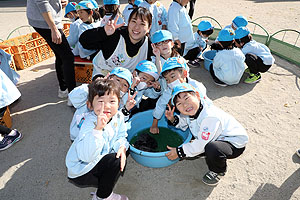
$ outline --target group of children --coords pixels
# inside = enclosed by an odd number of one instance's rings
[[[131,0],[123,12],[127,23],[130,13],[135,7],[142,6],[150,10],[152,14],[152,24],[149,34],[152,44],[153,54],[150,60],[142,60],[133,68],[115,67],[105,77],[101,74],[94,73],[92,83],[84,84],[76,88],[69,94],[69,98],[76,110],[70,126],[70,132],[72,144],[67,154],[66,161],[69,179],[77,185],[97,186],[97,190],[93,195],[93,199],[129,199],[125,196],[113,193],[113,189],[116,182],[125,169],[129,145],[127,138],[125,122],[133,115],[153,108],[153,121],[150,127],[150,133],[159,134],[158,122],[164,114],[168,120],[168,124],[182,130],[189,128],[193,136],[192,141],[179,147],[167,147],[170,151],[165,155],[172,160],[179,158],[204,156],[209,170],[201,179],[206,185],[216,185],[227,170],[226,160],[238,157],[243,153],[249,138],[243,126],[231,116],[215,106],[207,96],[205,86],[200,82],[189,77],[189,66],[195,66],[200,60],[200,55],[207,47],[208,38],[213,32],[214,26],[208,21],[204,20],[199,23],[197,32],[193,34],[191,21],[184,7],[189,0],[173,1],[167,13],[161,3],[154,0],[148,0],[143,2]],[[253,40],[249,31],[246,27],[249,22],[242,16],[237,16],[229,26],[221,30],[217,39],[211,47],[217,52],[209,71],[215,83],[222,86],[238,84],[244,71],[250,74],[245,83],[255,83],[261,79],[260,72],[266,72],[274,62],[274,59],[266,46]],[[74,12],[70,18],[78,12],[79,18],[70,25],[78,26],[77,30],[82,30],[105,25],[105,19],[112,20],[119,20],[119,2],[115,0],[104,0],[104,16],[98,19],[92,17],[94,12],[99,8],[90,1],[82,1],[75,5],[76,12],[71,11],[65,15]],[[84,54],[84,58],[91,59],[95,56],[95,52],[88,55]],[[80,44],[77,40],[73,50],[76,51]],[[245,70],[245,62],[249,69]],[[112,6],[110,12],[107,6]],[[85,12],[86,19],[81,11]],[[119,24],[125,24],[122,20]],[[70,38],[72,33],[70,28]]]

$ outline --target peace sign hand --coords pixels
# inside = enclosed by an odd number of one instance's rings
[[[115,30],[118,28],[123,26],[124,25],[125,25],[124,21],[122,24],[117,24],[117,23],[119,16],[118,14],[117,14],[115,19],[113,20],[109,20],[105,26],[104,25],[104,29],[105,31],[107,36],[109,36],[113,34],[114,34]]]
[[[168,120],[172,122],[174,122],[175,118],[174,117],[175,106],[171,109],[170,105],[168,104],[167,103],[168,110],[165,111],[165,115]]]
[[[138,92],[135,92],[131,97],[130,92],[128,92],[128,99],[127,99],[125,107],[127,111],[129,111],[134,107],[136,103],[135,98]]]
[[[160,57],[160,50],[155,46],[156,45],[152,43],[151,45],[153,50],[153,54],[157,57]]]
[[[97,130],[102,130],[106,125],[108,121],[108,117],[103,113],[104,109],[104,102],[99,103],[101,104],[100,110],[98,115],[97,116],[97,124],[95,128]]]

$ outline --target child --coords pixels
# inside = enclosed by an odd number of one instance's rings
[[[206,20],[202,20],[198,25],[198,31],[194,33],[194,36],[195,40],[187,43],[185,49],[184,58],[187,60],[189,60],[188,64],[191,66],[196,67],[200,66],[200,59],[198,58],[201,54],[206,48],[207,46],[208,38],[213,32],[214,28],[210,22]]]
[[[232,29],[225,28],[220,31],[217,39],[217,43],[221,46],[222,50],[217,51],[216,55],[213,60],[213,64],[210,65],[210,72],[213,79],[216,85],[222,86],[224,87],[228,85],[238,84],[242,76],[245,69],[244,63],[245,57],[241,50],[233,47],[234,39],[234,33]]]
[[[125,117],[125,121],[129,120],[130,111],[136,103],[134,99],[136,95],[134,91],[128,95],[129,86],[130,88],[132,84],[132,75],[129,70],[121,67],[117,67],[106,77],[102,77],[101,75],[97,75],[93,77],[92,82],[99,79],[104,79],[108,78],[113,80],[119,85],[120,89],[120,96],[121,100],[119,104],[119,110],[121,110]],[[72,141],[75,140],[79,133],[81,127],[85,119],[85,116],[88,114],[89,110],[86,103],[88,98],[88,84],[83,84],[73,89],[69,95],[69,98],[76,110],[73,117],[72,121],[70,125],[70,137]]]
[[[135,90],[137,93],[135,100],[136,102],[136,106],[132,109],[131,114],[131,115],[154,108],[158,97],[161,95],[161,88],[159,80],[158,81],[159,76],[155,64],[150,61],[144,60],[137,64],[136,68],[133,73],[133,77],[137,80],[137,82],[133,84],[136,85]],[[148,97],[147,99],[143,99],[142,96]]]
[[[120,16],[122,16],[119,10],[120,5],[119,0],[103,0],[104,8],[104,16],[102,20],[101,21],[101,27],[105,26],[108,22],[108,21],[113,20],[117,20],[117,24],[122,24],[124,23],[124,19]],[[116,18],[117,15],[119,15],[119,18]]]
[[[190,41],[194,41],[194,37],[193,33],[191,20],[185,8],[185,7],[189,1],[187,0],[174,0],[171,4],[168,11],[168,29],[172,34],[177,50],[181,56],[182,54],[183,56],[185,45],[185,43]]]
[[[249,30],[245,27],[239,27],[235,32],[235,43],[237,47],[241,48],[242,52],[244,53],[246,58],[245,62],[248,67],[249,68],[244,71],[248,73],[249,73],[249,77],[245,79],[244,83],[248,83],[250,84],[258,82],[261,80],[261,76],[260,72],[264,73],[264,72],[268,71],[270,67],[274,64],[275,60],[267,46],[252,39],[252,35],[251,35]]]
[[[98,5],[94,0],[93,2],[89,1],[81,1],[76,6],[76,10],[79,16],[83,23],[80,24],[79,29],[77,41],[78,41],[81,34],[85,31],[89,29],[92,29],[100,26],[100,24],[101,24],[99,20],[101,19],[100,15],[98,11]],[[80,43],[79,42],[77,43],[78,47],[79,55],[81,58],[85,58],[89,60],[92,60],[96,53],[96,50],[92,50],[84,49]]]
[[[151,12],[152,16],[152,25],[150,31],[150,36],[152,36],[156,31],[164,29],[165,31],[167,28],[167,12],[164,6],[159,1],[155,0],[146,0],[142,2],[141,2],[139,6],[139,7],[143,7],[147,9]]]
[[[82,23],[82,22],[77,13],[75,8],[77,4],[76,2],[69,2],[65,9],[65,17],[69,18],[70,19],[72,23],[70,24],[69,35],[67,38],[69,44],[75,57],[79,55],[78,44],[77,46],[79,35],[78,37],[80,24]]]
[[[248,141],[248,136],[242,125],[233,117],[222,110],[211,104],[209,105],[205,102],[201,101],[200,96],[196,89],[187,83],[183,83],[173,88],[171,104],[174,105],[173,109],[169,106],[165,114],[169,124],[183,130],[189,128],[195,140],[175,148],[167,146],[170,151],[166,155],[171,161],[178,158],[182,159],[186,157],[195,157],[200,154],[204,154],[209,170],[204,176],[202,180],[205,184],[213,186],[218,184],[221,177],[225,175],[227,168],[226,160],[236,158],[242,154]],[[180,115],[174,115],[175,107],[180,113]]]
[[[118,111],[120,93],[118,85],[111,80],[105,80],[101,79],[95,81],[89,86],[88,103],[89,110],[93,110],[87,116],[81,128],[78,136],[71,145],[66,157],[66,164],[68,171],[68,178],[77,185],[88,186],[97,186],[98,190],[93,196],[93,200],[104,199],[128,199],[126,196],[113,193],[112,191],[116,182],[126,166],[126,150],[128,149],[129,145],[126,139],[126,126],[124,122],[124,117],[122,113]]]
[[[167,30],[159,30],[154,33],[151,38],[153,53],[156,56],[151,56],[151,59],[153,63],[157,66],[158,72],[160,75],[161,69],[167,59],[171,57],[178,57],[181,55],[173,48],[174,46],[174,44],[171,32],[170,32]]]
[[[199,92],[200,90],[201,99],[208,102],[209,105],[211,101],[206,95],[206,90],[205,86],[201,83],[195,80],[191,79],[188,75],[188,67],[185,61],[182,57],[174,57],[167,59],[167,60],[163,66],[162,71],[161,73],[165,80],[166,80],[167,86],[163,85],[162,88],[166,88],[162,90],[162,94],[159,98],[153,111],[153,122],[151,127],[150,130],[151,133],[155,134],[159,133],[158,122],[158,120],[162,117],[171,98],[172,89],[177,85],[181,83],[188,83],[194,86]]]
[[[2,118],[6,111],[8,106],[17,100],[22,95],[14,84],[4,72],[0,69],[0,117]],[[0,142],[0,151],[8,148],[16,142],[20,140],[22,138],[22,134],[16,130],[12,130],[6,127],[1,125],[0,128],[0,133],[2,137],[2,139]]]
[[[239,15],[241,16],[236,16],[233,20],[231,24],[226,26],[225,28],[224,26],[224,30],[226,28],[230,28],[234,30],[234,32],[237,28],[242,27],[246,27],[248,25],[248,21],[246,17]]]
[[[131,13],[134,8],[138,7],[141,2],[144,2],[141,0],[128,0],[128,4],[124,9],[122,13],[122,14],[124,18],[125,23],[128,24],[128,20]]]

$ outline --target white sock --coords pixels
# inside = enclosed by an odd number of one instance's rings
[[[7,135],[11,136],[15,136],[17,132],[15,131],[17,130],[13,130]]]

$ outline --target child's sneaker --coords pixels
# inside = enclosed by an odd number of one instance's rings
[[[214,83],[219,86],[224,87],[228,86],[227,85],[227,84],[223,82],[216,78],[213,78]]]
[[[16,130],[12,130],[8,135],[4,136],[4,137],[0,143],[0,151],[3,150],[7,149],[15,143],[19,141],[22,137],[22,134],[15,129]]]
[[[123,195],[116,194],[112,192],[110,196],[104,199],[105,200],[129,200],[127,196]],[[101,198],[100,198],[96,195],[96,191],[95,193],[91,193],[92,196],[93,194],[93,196],[92,200],[101,200]]]
[[[68,96],[68,90],[67,89],[63,91],[59,88],[58,93],[58,97],[61,98],[67,98]]]
[[[257,74],[250,74],[248,78],[245,79],[244,83],[251,84],[253,84],[259,82],[261,79],[261,74],[259,73]]]
[[[248,74],[250,74],[250,69],[248,67],[244,72]]]
[[[206,185],[214,186],[218,184],[220,180],[221,177],[225,175],[225,173],[216,173],[212,171],[208,171],[203,177],[202,179],[203,183],[208,184]]]
[[[296,152],[296,153],[300,158],[300,150],[299,148]]]

